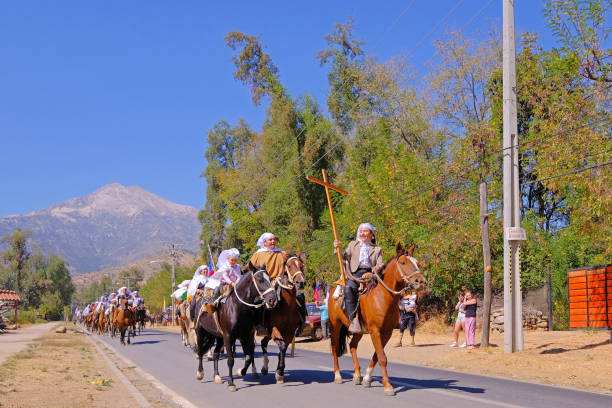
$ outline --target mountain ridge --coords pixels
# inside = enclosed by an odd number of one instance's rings
[[[136,186],[124,186],[118,183],[113,183],[102,187],[88,195],[74,198],[37,210],[21,215],[12,215],[0,218],[0,236],[9,235],[16,227],[32,231],[32,244],[41,247],[44,253],[55,253],[67,261],[74,275],[122,265],[154,254],[166,249],[167,244],[171,242],[176,243],[188,251],[197,252],[201,227],[197,217],[198,212],[196,208],[172,202]]]

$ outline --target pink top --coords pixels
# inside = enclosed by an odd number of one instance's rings
[[[241,278],[242,274],[241,273],[240,267],[237,263],[234,267],[230,267],[227,263],[225,266],[221,268],[218,272],[222,272],[221,278],[221,282],[228,284],[232,283],[236,281]]]

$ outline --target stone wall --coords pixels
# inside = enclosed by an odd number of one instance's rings
[[[548,326],[548,316],[541,311],[531,309],[531,310],[523,308],[523,328],[529,330],[547,330]],[[491,311],[491,322],[490,327],[492,333],[497,334],[504,332],[504,312],[503,308],[499,308]]]

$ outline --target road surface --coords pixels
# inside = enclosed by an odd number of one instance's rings
[[[390,378],[396,392],[394,397],[384,396],[380,375],[380,367],[376,366],[371,389],[352,384],[352,363],[349,356],[344,356],[339,360],[344,384],[334,384],[331,354],[296,349],[294,359],[288,358],[284,384],[275,384],[274,371],[277,361],[275,347],[269,346],[271,373],[256,380],[250,373],[243,377],[234,377],[238,392],[229,392],[226,385],[215,384],[212,377],[212,362],[204,362],[205,377],[201,382],[196,379],[197,361],[193,352],[181,345],[179,334],[148,329],[142,335],[134,338],[130,346],[120,346],[118,339],[101,338],[105,342],[174,391],[198,407],[237,407],[241,408],[298,407],[378,407],[383,403],[385,408],[414,406],[425,407],[549,407],[558,408],[583,406],[588,407],[612,407],[612,396],[561,388],[398,363],[388,364]],[[220,363],[220,374],[225,379],[227,375],[227,363],[224,358]],[[235,368],[241,368],[244,364],[239,346]],[[256,364],[260,370],[262,362],[260,349],[257,345]],[[363,375],[368,364],[367,360],[360,360]]]

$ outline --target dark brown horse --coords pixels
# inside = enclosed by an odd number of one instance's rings
[[[127,333],[127,344],[130,344],[130,336],[129,329],[134,326],[135,322],[135,317],[134,313],[130,307],[128,307],[128,299],[119,299],[120,304],[117,315],[114,321],[116,327],[120,333],[120,342],[122,345],[126,345],[125,339],[126,331]]]
[[[202,358],[214,344],[215,348],[213,354],[215,383],[222,383],[218,370],[218,363],[221,350],[224,346],[227,352],[227,362],[229,371],[228,382],[228,389],[236,392],[236,387],[233,381],[233,370],[236,340],[239,339],[245,356],[245,366],[240,370],[239,375],[245,375],[250,365],[253,364],[253,372],[256,376],[256,370],[254,365],[255,333],[255,327],[261,320],[261,307],[272,308],[277,304],[277,298],[264,265],[263,267],[254,267],[249,263],[249,269],[236,284],[224,303],[220,303],[217,311],[213,314],[205,313],[196,319],[196,339],[197,343],[194,349],[198,355],[199,363],[196,377],[200,380],[204,377]],[[199,299],[196,303],[196,310],[201,311],[204,299]]]
[[[422,290],[425,284],[425,279],[418,267],[417,261],[412,257],[414,246],[406,251],[399,242],[396,247],[396,255],[384,265],[382,273],[376,275],[377,285],[366,293],[361,296],[359,303],[359,309],[365,327],[370,334],[375,350],[363,381],[364,387],[370,387],[372,371],[378,361],[382,370],[382,379],[385,395],[395,395],[387,373],[387,359],[384,349],[399,319],[398,300],[406,290]],[[338,361],[338,357],[346,352],[346,342],[350,323],[337,300],[332,296],[328,300],[329,321],[331,333],[331,342],[334,365],[335,383],[342,383]],[[350,342],[350,351],[353,359],[354,369],[353,381],[357,386],[362,380],[356,350],[362,334],[354,334]]]
[[[269,309],[264,312],[264,322],[265,334],[261,341],[261,346],[263,354],[263,366],[261,372],[265,375],[268,371],[268,361],[267,345],[271,339],[277,343],[279,350],[278,363],[275,375],[277,383],[284,383],[285,356],[287,348],[294,338],[297,329],[301,323],[297,296],[297,289],[303,289],[306,283],[306,279],[304,271],[304,264],[299,253],[289,255],[285,263],[285,268],[281,276],[277,277],[273,283],[280,295],[277,305],[273,309]]]

